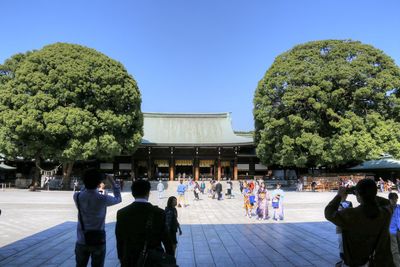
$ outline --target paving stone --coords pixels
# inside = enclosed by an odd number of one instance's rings
[[[177,262],[181,267],[200,266],[237,266],[241,267],[260,266],[333,266],[338,260],[336,228],[324,219],[323,209],[334,195],[333,193],[285,192],[285,221],[260,221],[243,216],[243,200],[239,193],[235,192],[237,198],[220,201],[213,200],[202,194],[202,201],[194,201],[191,193],[187,195],[188,208],[178,208],[179,219],[184,234],[178,237]],[[5,190],[0,193],[0,204],[3,212],[0,222],[0,266],[75,266],[74,250],[76,234],[77,211],[72,199],[72,192],[53,191],[31,192],[24,190]],[[106,220],[107,240],[106,266],[119,266],[115,245],[114,229],[116,211],[134,200],[129,192],[124,192],[123,203],[108,208]],[[156,199],[153,193],[149,201],[161,207],[165,207],[168,198]],[[164,196],[175,195],[176,184],[171,184]],[[357,203],[355,199],[350,196],[352,202]],[[320,253],[314,253],[317,249]]]

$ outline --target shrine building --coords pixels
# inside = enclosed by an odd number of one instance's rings
[[[110,170],[117,172],[121,175],[130,173],[133,177],[140,178],[174,180],[191,177],[196,180],[211,179],[241,179],[267,175],[267,167],[260,164],[255,152],[255,146],[252,134],[235,132],[232,128],[231,113],[143,113],[144,123],[144,135],[140,146],[132,156],[125,156],[117,157],[114,163],[101,163],[99,168],[105,171]]]

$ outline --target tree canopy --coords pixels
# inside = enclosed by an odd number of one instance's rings
[[[122,64],[93,49],[78,45],[63,43],[56,43],[45,47],[40,50],[15,55],[5,61],[0,67],[0,152],[9,156],[22,156],[28,158],[38,158],[53,159],[63,162],[73,162],[77,160],[85,160],[92,157],[103,158],[111,158],[122,153],[133,151],[141,141],[143,121],[141,110],[141,95],[135,80],[128,73]]]
[[[257,147],[257,154],[264,164],[297,167],[325,166],[332,167],[379,157],[383,153],[389,153],[396,157],[400,157],[400,70],[391,58],[372,46],[349,40],[323,40],[299,45],[278,56],[258,85],[254,99],[255,139]]]

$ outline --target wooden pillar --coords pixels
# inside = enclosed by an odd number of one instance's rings
[[[148,157],[147,172],[147,176],[149,180],[151,180],[153,175],[152,174],[152,167],[151,152],[151,147],[149,147],[148,150]]]
[[[152,162],[150,156],[148,161],[147,168],[147,176],[149,180],[153,178],[152,171]]]
[[[198,181],[199,179],[199,160],[197,159],[196,158],[194,162],[195,166],[195,170],[194,173],[195,171],[194,175],[195,181]]]
[[[169,171],[169,180],[172,181],[174,180],[175,168],[175,164],[173,156],[174,152],[174,148],[172,147],[170,147],[170,154]]]
[[[196,181],[200,180],[199,179],[199,148],[197,147],[194,148],[193,161],[194,178],[195,182]]]
[[[238,171],[237,162],[237,158],[235,158],[234,163],[233,178],[234,180],[238,180]]]
[[[169,180],[172,181],[174,180],[174,167],[175,169],[174,162],[174,161],[171,157],[169,167]]]
[[[218,161],[217,165],[218,163],[217,172],[217,180],[221,180],[221,160],[220,159],[216,160]]]

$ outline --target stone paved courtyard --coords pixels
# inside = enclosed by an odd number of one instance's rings
[[[177,259],[179,266],[241,266],[245,267],[256,266],[333,266],[338,260],[335,227],[324,219],[323,209],[335,193],[327,192],[286,192],[285,201],[285,220],[277,222],[271,220],[259,222],[254,217],[250,219],[244,216],[242,196],[235,190],[236,198],[219,201],[211,199],[204,195],[200,201],[194,201],[193,193],[187,194],[188,207],[178,209],[179,217],[183,232],[178,241]],[[72,192],[45,191],[37,192],[8,189],[0,192],[0,207],[2,211],[0,218],[0,266],[74,266],[74,246],[76,235],[77,212],[72,200]],[[116,211],[134,200],[129,192],[123,192],[123,203],[109,208],[106,221],[107,239],[107,247],[106,266],[119,266],[116,254],[114,232]],[[168,196],[175,194],[176,184],[170,184],[164,198],[159,200],[156,192],[152,192],[150,202],[164,208]],[[354,204],[357,203],[354,197],[350,197]]]

